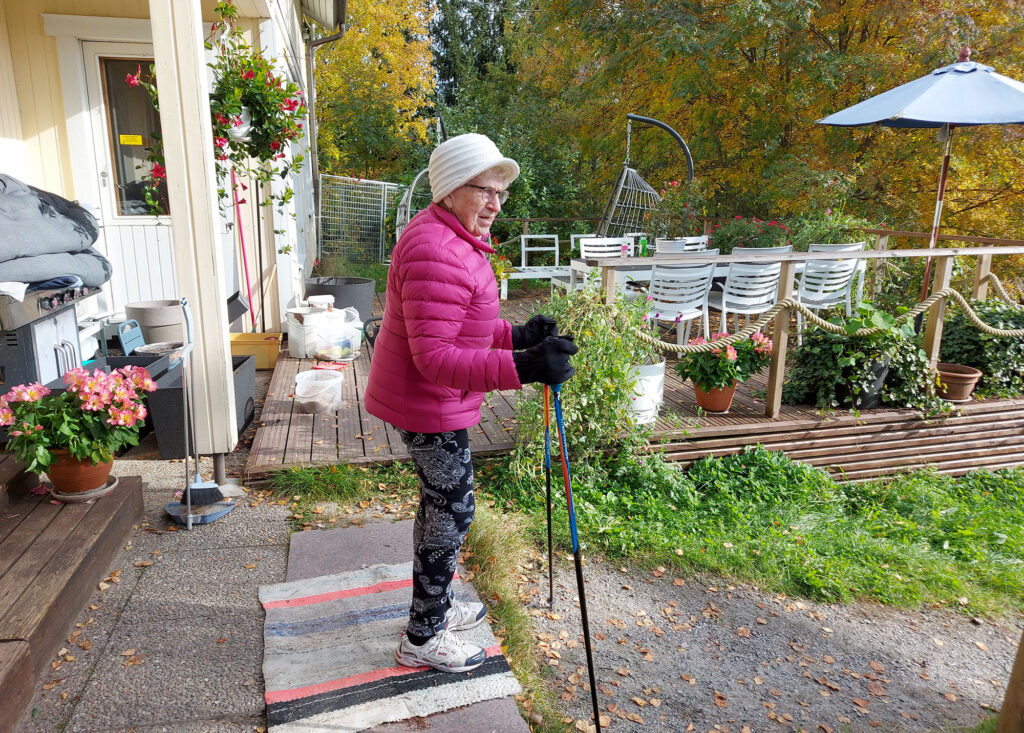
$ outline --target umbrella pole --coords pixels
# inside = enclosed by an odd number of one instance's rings
[[[945,134],[945,146],[932,228],[929,241],[929,249],[936,249],[944,200],[944,195],[952,146],[952,126],[947,123],[941,128]],[[929,257],[926,262],[920,297],[921,302],[927,297],[933,259]]]

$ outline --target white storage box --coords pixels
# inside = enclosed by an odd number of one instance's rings
[[[295,380],[295,411],[302,414],[315,414],[336,412],[340,407],[343,375],[340,371],[326,370],[308,370],[297,373]]]

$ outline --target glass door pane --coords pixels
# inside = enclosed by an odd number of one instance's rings
[[[149,72],[150,59],[100,58],[108,131],[111,148],[112,173],[118,215],[125,216],[153,215],[146,202],[143,177],[152,169],[152,163],[147,160],[148,150],[153,144],[154,136],[159,137],[161,128],[159,114],[154,108],[145,87],[128,85],[126,79],[129,74],[134,75],[141,69],[143,78],[155,82]],[[169,213],[165,179],[161,179],[158,197],[163,213]]]

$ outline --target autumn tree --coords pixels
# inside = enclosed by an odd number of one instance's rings
[[[347,31],[341,40],[323,47],[318,51],[315,72],[317,88],[318,141],[321,172],[362,177],[386,178],[400,174],[410,167],[410,159],[422,158],[427,135],[434,83],[427,27],[430,19],[432,4],[426,0],[390,0],[385,3],[368,0],[349,0]]]

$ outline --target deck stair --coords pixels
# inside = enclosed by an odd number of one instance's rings
[[[949,475],[960,475],[977,468],[996,469],[1024,465],[1024,399],[979,401],[960,405],[953,415],[922,420],[905,411],[878,410],[861,416],[841,413],[813,420],[803,419],[762,423],[702,427],[685,435],[662,435],[667,441],[658,446],[667,459],[687,465],[703,457],[730,455],[759,443],[769,450],[783,451],[792,458],[826,469],[839,480],[858,481],[929,466]]]
[[[64,643],[74,621],[104,576],[131,530],[143,515],[142,483],[138,477],[121,477],[115,491],[90,503],[51,503],[49,495],[32,493],[31,488],[39,483],[11,456],[0,451],[0,702],[0,733],[12,732],[33,696],[36,681],[46,672],[55,653]]]

